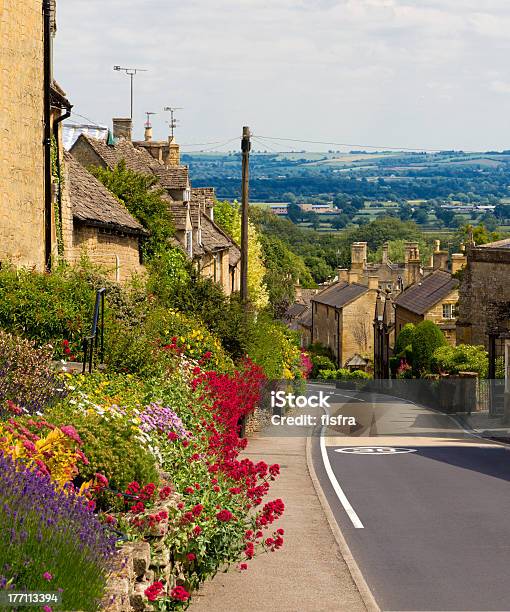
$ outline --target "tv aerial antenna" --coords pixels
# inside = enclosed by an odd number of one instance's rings
[[[179,122],[175,117],[175,113],[179,110],[183,110],[183,107],[164,107],[163,111],[168,112],[170,112],[170,118],[171,116],[170,122],[167,122],[170,128],[171,136],[173,140],[174,134],[174,132]]]
[[[154,112],[146,112],[147,120],[145,124],[145,127],[149,128],[152,127],[151,118],[151,116],[158,114]]]

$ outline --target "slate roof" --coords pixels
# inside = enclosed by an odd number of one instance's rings
[[[212,251],[223,250],[234,246],[234,242],[205,214],[201,213],[202,238],[202,242],[206,251]]]
[[[510,249],[510,238],[506,238],[508,239],[505,239],[494,242],[481,245],[477,245],[476,249],[477,248],[492,249]]]
[[[148,235],[143,227],[128,211],[125,207],[110,191],[67,152],[63,155],[68,171],[68,186],[74,221],[85,225],[91,225],[135,235]]]
[[[311,307],[307,307],[306,309],[298,319],[298,324],[306,328],[310,328],[311,330],[312,324],[312,311]]]
[[[409,287],[405,291],[399,295],[395,301],[396,305],[419,315],[423,315],[452,291],[458,288],[459,284],[458,280],[452,277],[451,273],[441,270],[437,270],[425,278],[420,282]]]
[[[168,209],[172,217],[173,223],[177,230],[186,230],[187,206],[182,202],[168,202]]]
[[[306,311],[308,307],[306,305],[296,302],[288,308],[284,314],[283,318],[289,321],[294,319],[302,315]]]
[[[313,297],[311,301],[323,304],[337,308],[341,308],[343,307],[368,291],[368,287],[355,283],[349,283],[342,281],[334,284]]]
[[[156,160],[149,152],[142,148],[138,149],[129,140],[121,138],[112,146],[107,144],[104,140],[95,139],[85,134],[81,134],[77,142],[83,139],[89,144],[107,167],[114,169],[121,161],[125,162],[127,168],[136,172],[156,176],[161,187],[168,189],[183,190],[187,188],[188,184],[188,167],[184,166],[168,167]]]
[[[214,188],[207,188],[202,187],[198,188],[191,188],[191,202],[200,206],[203,211],[207,208],[213,208],[215,204],[215,192]]]

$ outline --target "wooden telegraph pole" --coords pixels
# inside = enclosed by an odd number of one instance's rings
[[[251,135],[249,127],[243,127],[243,132],[241,144],[242,158],[242,216],[241,239],[241,301],[246,309],[248,302],[248,218],[249,196],[249,156],[251,148]]]

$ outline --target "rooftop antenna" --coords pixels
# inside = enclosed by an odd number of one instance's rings
[[[145,124],[146,129],[147,128],[151,128],[152,127],[151,120],[151,116],[156,114],[158,113],[152,112],[146,112],[147,120]]]
[[[168,123],[171,133],[171,137],[173,140],[174,136],[174,131],[177,126],[178,121],[175,117],[175,112],[178,110],[183,110],[183,108],[181,107],[164,107],[164,111],[166,112],[170,112],[171,116],[171,120]]]
[[[121,71],[126,73],[130,77],[131,93],[130,99],[131,103],[130,107],[131,109],[131,113],[130,115],[132,121],[133,117],[133,96],[134,76],[139,72],[143,72],[147,71],[146,69],[134,68],[127,68],[116,65],[113,68],[114,71]]]

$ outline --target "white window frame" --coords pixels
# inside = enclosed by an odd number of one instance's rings
[[[451,320],[455,318],[454,308],[454,304],[450,303],[443,303],[442,306],[442,311],[443,319],[447,320]]]

